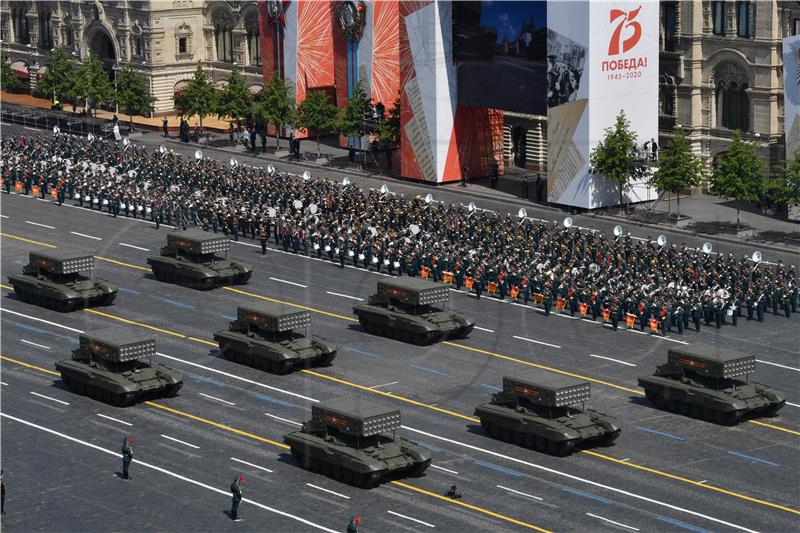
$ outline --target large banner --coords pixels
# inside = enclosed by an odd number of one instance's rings
[[[793,158],[800,149],[800,35],[783,39],[784,88],[785,124],[786,160]]]
[[[590,209],[619,204],[619,194],[617,185],[589,172],[589,158],[592,150],[603,138],[605,129],[614,125],[618,112],[624,111],[640,144],[658,137],[658,72],[659,6],[657,1],[642,0],[638,2],[600,2],[596,1],[550,2],[548,6],[547,78],[548,128],[548,200],[554,203]],[[625,195],[625,202],[647,201],[649,192],[645,184],[635,184]]]

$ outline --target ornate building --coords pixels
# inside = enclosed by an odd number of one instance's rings
[[[255,1],[161,0],[142,1],[124,0],[81,1],[75,0],[31,1],[1,0],[0,5],[0,32],[3,54],[7,56],[20,77],[27,80],[30,91],[36,92],[36,82],[48,65],[48,54],[53,48],[63,46],[78,60],[84,60],[90,52],[100,56],[113,78],[115,71],[128,64],[145,75],[156,101],[156,113],[170,112],[174,108],[172,97],[192,75],[198,61],[202,62],[218,87],[223,87],[233,67],[237,65],[255,94],[263,88],[257,5]]]
[[[782,39],[800,32],[800,2],[768,0],[758,1],[661,1],[659,126],[662,144],[667,141],[676,125],[682,126],[691,142],[695,152],[710,164],[727,150],[734,131],[740,129],[748,139],[758,143],[762,154],[771,166],[782,163],[785,151],[784,127]]]

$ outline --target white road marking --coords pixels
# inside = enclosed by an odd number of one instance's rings
[[[111,420],[122,424],[127,426],[131,426],[134,424],[127,422],[99,413],[97,413],[97,416]]]
[[[284,418],[279,417],[275,415],[273,415],[269,413],[263,413],[267,416],[280,421],[299,426],[303,425],[301,423]]]
[[[326,293],[331,295],[338,296],[358,301],[363,301],[363,298],[356,297],[339,293],[328,291],[326,291]]]
[[[143,251],[147,252],[151,251],[149,249],[133,245],[125,243],[120,242],[119,245],[127,247],[132,248]]]
[[[0,412],[0,416],[43,431],[70,441],[96,450],[114,457],[119,457],[119,451],[108,450],[99,446],[16,417]],[[230,498],[230,491],[223,490],[200,482],[190,478],[140,460],[135,458],[134,462],[138,465],[142,467],[151,469],[191,484],[225,496]],[[243,498],[243,501],[249,504],[262,509],[329,533],[338,533],[338,530],[328,528],[311,521],[290,513],[276,509],[247,498]]]
[[[50,347],[36,343],[24,339],[20,339],[20,342],[30,345],[38,347],[49,350],[51,349]]]
[[[269,473],[273,473],[274,471],[270,469],[250,463],[233,457],[230,458],[230,459],[239,463],[247,465],[251,467],[265,471]]]
[[[274,281],[296,286],[303,288],[307,288],[307,286],[303,284],[298,283],[277,278],[273,277],[268,278]]]
[[[548,343],[524,337],[522,337],[514,335],[513,338],[529,342],[547,346],[560,349],[562,347],[561,346]]]
[[[800,404],[790,403],[791,402],[786,402],[786,406],[787,405],[795,407],[800,407]]]
[[[368,388],[371,389],[375,389],[392,385],[399,383],[399,381],[393,381],[395,382],[391,382],[383,384],[377,385]]]
[[[707,480],[702,480],[697,482],[700,484],[703,484],[707,482]]]
[[[306,485],[315,489],[328,493],[335,495],[344,499],[350,499],[350,497],[336,492],[319,486],[308,483],[306,483]]]
[[[768,361],[757,359],[756,360],[757,362],[765,364],[782,368],[798,372],[800,372],[800,368],[797,368],[784,365]]]
[[[102,238],[85,234],[77,232],[71,231],[69,232],[72,233],[72,234],[95,240],[102,240]]]
[[[53,326],[65,329],[73,332],[80,333],[84,333],[84,331],[78,329],[72,328],[53,322],[21,313],[15,311],[0,307],[0,313],[8,313],[26,318]]]
[[[678,343],[683,345],[687,345],[690,343],[689,342],[677,340],[678,339],[672,339],[674,338],[663,336],[665,337],[655,337],[658,338],[672,342]]]
[[[42,227],[49,229],[57,229],[53,226],[30,221],[26,220],[25,222],[32,225]]]
[[[500,485],[495,485],[499,488],[510,492],[530,498],[540,501],[543,501],[543,498],[522,492],[513,489]]]
[[[625,524],[608,519],[601,516],[586,512],[586,515],[606,522],[615,525],[634,531],[639,531],[639,529]]]
[[[556,316],[568,319],[577,320],[581,319],[579,318],[581,317],[576,317],[569,315],[563,314],[559,312],[555,311],[557,312],[551,312],[551,316]]]
[[[465,448],[515,463],[520,464],[561,477],[620,494],[636,499],[701,518],[749,533],[758,533],[751,529],[685,508],[611,486],[594,481],[535,463],[499,453],[494,451],[482,448],[430,433],[403,425],[400,428],[438,440],[450,443]]]
[[[636,367],[637,365],[635,364],[604,356],[597,355],[593,354],[589,354],[590,356],[591,357],[603,359],[611,361],[622,364],[627,366]]]
[[[484,328],[478,326],[474,326],[474,329],[490,333],[494,333],[495,331],[490,329]]]
[[[9,216],[0,214],[0,217],[7,219],[11,218]]]
[[[0,380],[0,385],[8,386],[8,384],[4,382],[1,382]]]
[[[458,472],[442,467],[432,464],[431,463],[430,467],[439,470],[444,471],[450,473],[454,475],[458,475]]]
[[[199,449],[199,446],[194,445],[166,435],[162,434],[161,435],[162,437],[169,440],[182,444],[195,449]]]
[[[30,394],[46,399],[65,405],[70,405],[69,403],[58,399],[31,391]]]
[[[214,400],[233,406],[237,405],[236,404],[232,402],[227,401],[220,398],[203,393],[197,393],[201,396]]]
[[[435,528],[436,526],[432,524],[404,515],[395,512],[387,509],[387,513],[400,517],[419,524],[424,525],[431,528]]]

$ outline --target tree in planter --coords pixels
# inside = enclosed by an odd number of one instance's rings
[[[191,117],[195,115],[199,116],[201,133],[203,128],[203,119],[214,112],[216,96],[212,83],[203,69],[202,62],[198,61],[196,69],[193,76],[187,83],[180,96],[173,97],[176,108],[184,115]]]
[[[620,111],[614,126],[606,129],[604,138],[592,151],[590,157],[590,168],[592,173],[602,176],[618,185],[619,191],[619,206],[623,205],[623,193],[629,186],[630,182],[644,176],[646,172],[646,166],[640,163],[637,154],[636,134],[631,130],[630,123],[625,116],[624,111]]]
[[[280,130],[293,122],[295,117],[295,110],[294,99],[291,88],[276,72],[270,80],[263,92],[259,107],[259,115],[265,123],[274,125],[275,129],[276,143],[276,148],[279,148],[279,142]]]
[[[12,91],[18,88],[21,84],[20,80],[13,70],[10,64],[5,56],[0,56],[0,88],[4,91]]]
[[[354,137],[361,137],[364,133],[364,124],[365,118],[364,114],[368,111],[371,105],[371,100],[367,95],[362,86],[360,81],[353,89],[351,97],[348,100],[346,107],[338,110],[334,123],[334,129],[341,135],[349,138]]]
[[[401,137],[400,102],[400,97],[398,96],[394,103],[392,108],[387,117],[383,118],[378,127],[378,136],[381,146],[385,150],[389,166],[391,169],[391,152],[400,146]]]
[[[246,118],[250,112],[250,103],[252,99],[251,94],[244,79],[239,72],[237,67],[230,74],[227,85],[224,90],[216,95],[216,107],[215,111],[219,118],[229,117],[232,120],[239,122]]]
[[[92,110],[93,116],[96,112],[96,107],[105,103],[113,101],[114,95],[114,88],[110,80],[106,71],[104,70],[102,61],[95,54],[90,54],[87,60],[78,70],[75,77],[77,84],[75,88],[78,96],[84,98],[86,102],[86,106]]]
[[[312,130],[316,133],[317,151],[317,157],[321,157],[320,146],[320,130],[332,127],[337,113],[337,108],[328,102],[328,95],[323,91],[311,91],[306,94],[306,98],[297,108],[296,126],[308,130]]]
[[[740,217],[740,208],[738,201],[757,202],[763,189],[764,181],[763,173],[764,162],[757,152],[754,145],[745,141],[742,137],[741,132],[737,130],[732,140],[728,154],[718,159],[716,165],[711,174],[711,193],[725,199],[733,199],[737,201],[736,209],[737,217],[737,229],[741,228]]]
[[[63,48],[59,47],[49,54],[49,65],[46,71],[38,82],[37,87],[40,92],[46,97],[50,99],[58,98],[60,100],[69,96],[71,89],[71,85],[75,79],[74,75],[75,65],[70,56]]]
[[[780,175],[774,178],[767,181],[769,195],[774,202],[785,205],[789,208],[793,207],[800,206],[800,151],[798,151],[793,159],[786,162],[785,166]]]
[[[143,115],[153,111],[153,105],[156,99],[150,92],[142,77],[129,65],[126,65],[120,73],[117,79],[116,86],[116,102],[120,107],[124,108],[129,116],[129,121],[130,129],[133,130],[132,115],[134,114]]]
[[[693,153],[681,127],[675,130],[673,139],[666,148],[661,151],[659,166],[652,176],[651,183],[658,191],[665,191],[675,194],[683,189],[698,185],[705,174],[703,164]],[[680,219],[680,194],[677,198],[677,218]]]

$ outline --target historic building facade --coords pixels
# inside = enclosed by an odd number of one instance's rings
[[[214,81],[222,88],[234,66],[238,66],[254,94],[263,88],[257,5],[255,1],[153,0],[147,2],[127,0],[80,1],[75,0],[31,1],[1,0],[0,5],[0,35],[3,51],[21,77],[26,80],[31,91],[35,92],[36,82],[47,65],[49,51],[62,45],[78,60],[84,60],[90,52],[99,56],[111,73],[125,65],[131,65],[145,76],[156,101],[156,113],[164,113],[174,110],[172,97],[192,74],[198,61],[202,62]]]
[[[725,154],[735,130],[741,130],[749,140],[757,142],[763,155],[771,166],[782,163],[785,154],[782,61],[782,38],[800,33],[800,2],[768,0],[760,1],[661,1],[659,126],[662,144],[668,140],[675,126],[682,125],[696,153],[711,165],[717,157]]]

